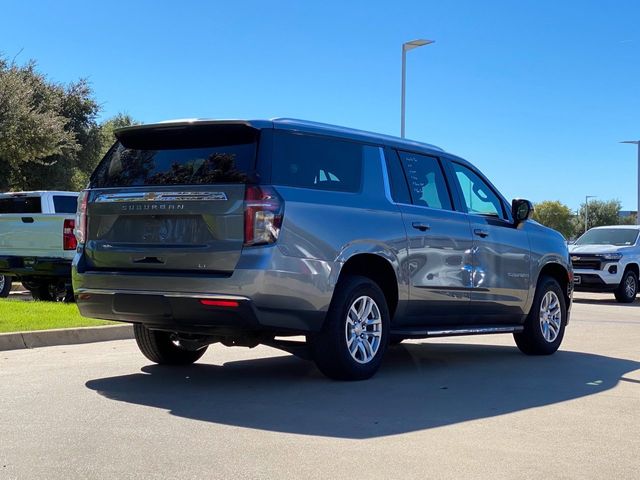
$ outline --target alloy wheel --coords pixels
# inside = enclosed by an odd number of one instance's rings
[[[630,298],[635,296],[637,292],[636,282],[634,277],[632,276],[634,275],[628,275],[625,281],[625,291],[626,295]]]
[[[543,336],[547,342],[552,343],[556,340],[560,331],[562,322],[562,313],[559,299],[555,292],[549,291],[545,293],[542,299],[539,312],[540,325]]]
[[[347,346],[352,358],[357,362],[361,364],[369,363],[376,355],[381,345],[382,337],[382,317],[378,306],[374,300],[368,296],[360,296],[353,302],[348,311],[345,328],[345,333]]]

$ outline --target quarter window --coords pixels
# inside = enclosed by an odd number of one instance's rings
[[[362,173],[363,159],[368,152],[362,144],[331,138],[308,135],[292,134],[276,134],[272,166],[272,184],[277,185],[282,185],[315,189],[349,192],[356,192],[360,190]],[[380,153],[374,152],[378,158]]]
[[[472,214],[476,214],[494,216],[501,218],[505,218],[501,200],[487,184],[472,170],[452,161],[452,165],[466,205],[468,212]]]
[[[399,152],[400,157],[407,179],[413,204],[432,208],[452,210],[452,208],[447,186],[439,162],[436,158],[407,152]]]

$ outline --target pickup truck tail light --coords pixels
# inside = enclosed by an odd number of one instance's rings
[[[77,240],[77,244],[84,244],[86,240],[87,214],[88,193],[86,190],[81,192],[78,198],[78,203],[75,224],[75,228],[74,233]]]
[[[65,219],[63,225],[63,250],[76,250],[78,243],[76,238],[74,234],[74,230],[76,222],[72,219]]]
[[[244,246],[250,246],[271,244],[276,242],[279,234],[283,219],[284,204],[283,200],[272,187],[250,185],[246,187],[245,195],[244,218]]]

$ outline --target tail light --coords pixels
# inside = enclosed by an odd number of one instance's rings
[[[278,238],[283,218],[284,202],[274,189],[271,187],[249,185],[246,189],[245,196],[244,219],[244,245],[249,246],[269,244],[275,243]]]
[[[86,240],[87,214],[88,193],[86,190],[81,192],[78,198],[78,204],[75,223],[75,228],[74,233],[78,244],[84,244]]]
[[[72,219],[65,219],[63,225],[63,250],[76,250],[78,243],[74,234],[74,230],[76,222]]]

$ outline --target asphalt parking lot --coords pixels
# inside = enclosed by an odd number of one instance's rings
[[[509,336],[465,337],[407,342],[390,349],[380,373],[369,382],[341,383],[326,380],[311,364],[267,347],[246,349],[215,346],[194,366],[178,369],[149,365],[131,340],[71,346],[0,352],[0,479],[27,478],[410,478],[640,478],[640,300],[629,306],[618,305],[607,295],[578,294],[562,349],[555,356],[534,358],[520,355]]]

